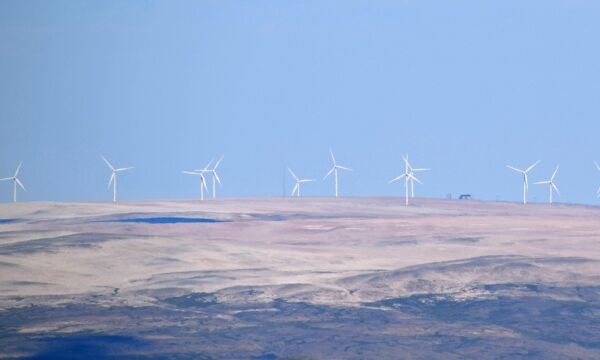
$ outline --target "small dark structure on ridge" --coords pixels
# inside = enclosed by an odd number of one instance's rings
[[[459,200],[468,200],[472,198],[472,195],[470,194],[462,194],[459,196]]]

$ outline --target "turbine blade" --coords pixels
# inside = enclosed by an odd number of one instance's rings
[[[418,172],[427,171],[431,171],[431,169],[429,168],[418,168],[416,169],[412,168],[412,170],[411,168],[412,172]]]
[[[317,180],[314,179],[300,179],[302,180],[298,180],[298,182],[303,183],[309,182],[313,182]]]
[[[224,157],[224,155],[222,155],[214,166],[213,169],[214,170],[216,170],[220,164]]]
[[[25,187],[24,186],[19,179],[15,177],[15,180],[20,187],[25,191],[26,191]]]
[[[128,167],[124,168],[120,168],[115,170],[117,172],[128,171],[126,170],[134,169],[134,167]]]
[[[513,167],[509,165],[507,165],[507,169],[508,168],[520,173],[524,173],[524,171],[520,169]]]
[[[336,165],[336,160],[333,153],[331,149],[330,150],[330,155],[332,159],[334,166]]]
[[[212,174],[215,178],[216,180],[219,184],[220,186],[221,184],[221,182],[219,177],[216,171],[214,171],[213,169]]]
[[[200,173],[192,171],[182,171],[183,174],[197,175],[201,175]]]
[[[525,186],[528,190],[528,185],[529,185],[528,181],[528,177],[526,172],[522,173],[524,174],[524,178]]]
[[[401,179],[405,176],[406,176],[406,172],[405,174],[403,174],[395,178],[392,179],[387,183],[390,184],[397,181]]]
[[[540,160],[537,161],[526,169],[525,172],[529,172],[531,170],[540,163]]]
[[[292,170],[289,167],[287,168],[289,172],[296,181],[300,180],[299,179]]]
[[[547,184],[551,184],[551,181],[540,181],[538,182],[533,183],[539,185]]]
[[[109,189],[116,175],[114,172],[113,172],[109,180],[108,187]]]
[[[204,172],[208,170],[214,160],[215,159],[211,159],[207,165],[206,165],[203,169],[199,170]]]
[[[407,154],[403,156],[403,158],[405,165],[405,167],[408,171],[408,169],[412,170],[412,167],[409,162],[408,158],[408,154]]]
[[[557,166],[551,177],[551,181],[553,181],[556,175],[559,168],[558,164]]]
[[[333,172],[336,168],[334,167],[336,166],[332,167],[330,171],[324,176],[323,180],[324,180],[333,173]]]
[[[202,169],[195,169],[192,171],[197,172],[208,172],[213,170],[209,170],[210,165],[211,165],[214,160],[215,159],[211,159],[207,165]]]
[[[422,184],[422,182],[414,176],[411,174],[409,174],[409,178],[412,180],[416,181],[417,183]]]
[[[294,195],[299,187],[299,185],[297,182],[295,186],[293,189],[291,194]]]
[[[336,167],[339,169],[349,171],[354,171],[350,168],[346,167],[337,165]]]
[[[110,169],[114,171],[115,169],[112,165],[105,157],[101,155],[101,157],[108,166]]]
[[[561,196],[560,192],[557,186],[553,183],[551,183],[552,188],[554,189],[559,196]]]
[[[594,159],[594,163],[598,171],[600,171],[600,166]]]
[[[4,178],[0,179],[0,181],[4,181],[11,180],[14,178],[12,177],[7,177],[9,178]]]
[[[201,185],[204,189],[204,190],[208,191],[206,179],[204,175],[203,174],[199,174],[201,178]]]
[[[14,177],[16,178],[18,175],[20,171],[21,167],[23,163],[23,161],[21,161],[18,166],[15,172]]]

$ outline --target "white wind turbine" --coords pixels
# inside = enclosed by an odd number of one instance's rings
[[[403,156],[403,157],[405,164],[405,166],[411,174],[417,172],[429,171],[432,169],[428,168],[413,168],[410,164],[408,160],[408,155]],[[411,197],[414,198],[414,183],[416,179],[416,177],[412,176],[411,178],[410,176],[411,188]]]
[[[13,202],[17,202],[17,185],[21,187],[25,192],[26,190],[24,186],[21,182],[18,177],[22,165],[22,161],[18,166],[13,176],[11,177],[4,178],[0,179],[0,181],[12,181],[13,183]]]
[[[334,172],[335,184],[335,196],[338,197],[338,170],[352,171],[352,169],[339,165],[337,163],[333,153],[331,149],[330,148],[330,153],[333,164],[331,170],[327,173],[323,179],[324,180],[330,175]]]
[[[111,170],[112,174],[109,181],[108,186],[109,187],[113,184],[113,202],[116,202],[116,198],[117,178],[117,173],[133,169],[133,167],[119,168],[114,168],[110,162],[103,156],[101,156],[101,157]]]
[[[212,176],[212,198],[215,199],[216,197],[216,182],[218,182],[221,186],[221,182],[216,170],[220,164],[224,157],[225,156],[221,156],[217,162],[215,164],[212,169],[206,169],[206,172],[211,174]],[[197,172],[199,172],[204,170],[193,170]]]
[[[549,203],[552,204],[553,202],[553,192],[556,191],[556,192],[560,197],[560,193],[558,188],[554,182],[555,177],[559,168],[558,164],[555,170],[550,179],[551,180],[535,182],[537,183],[534,184],[543,185],[548,185],[549,187]]]
[[[313,179],[301,179],[288,167],[289,172],[295,180],[296,182],[295,186],[292,191],[291,195],[294,196],[295,193],[297,197],[300,197],[300,188],[302,183],[313,182],[317,180]]]
[[[393,183],[400,180],[404,177],[405,197],[405,205],[408,206],[409,190],[409,182],[410,180],[411,184],[415,182],[415,181],[421,184],[422,184],[421,181],[416,178],[413,173],[414,169],[411,168],[409,163],[408,162],[406,157],[404,157],[405,166],[405,170],[404,173],[390,180],[388,183],[389,184]]]
[[[517,172],[523,175],[523,204],[527,204],[528,181],[528,172],[532,170],[535,166],[539,164],[539,160],[533,164],[527,168],[528,169],[523,170],[507,165],[508,168]]]
[[[182,173],[191,175],[200,176],[201,181],[200,186],[200,199],[204,201],[204,190],[208,191],[205,173],[209,172],[208,168],[209,168],[213,161],[212,158],[209,163],[204,168],[200,170],[190,171],[182,171]]]

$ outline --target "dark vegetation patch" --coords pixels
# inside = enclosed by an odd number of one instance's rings
[[[362,274],[353,276],[339,280],[339,284],[352,284],[358,281],[368,281],[372,283],[387,283],[391,277],[403,278],[408,277],[418,279],[428,273],[453,273],[465,271],[480,271],[484,272],[491,271],[495,271],[504,267],[511,268],[520,264],[524,264],[524,266],[536,266],[529,263],[536,260],[534,259],[517,256],[483,256],[466,259],[438,262],[409,266],[396,270],[373,273]]]
[[[217,299],[215,295],[211,293],[193,293],[191,294],[163,299],[163,302],[175,306],[179,308],[203,308],[208,306],[215,305],[218,303]]]
[[[182,261],[178,259],[170,257],[159,257],[157,258],[153,258],[148,261],[147,262],[148,265],[154,265],[152,266],[163,265],[168,264],[181,263]]]
[[[223,220],[212,219],[206,218],[197,218],[175,217],[153,217],[149,218],[131,218],[110,220],[102,221],[105,222],[134,223],[160,224],[166,224],[189,223],[215,223],[226,222]]]
[[[567,264],[590,263],[598,263],[599,261],[598,260],[581,257],[550,257],[546,258],[536,259],[536,261],[541,263],[548,264]]]
[[[402,246],[411,245],[415,245],[419,242],[415,239],[385,239],[387,240],[382,240],[377,242],[377,245],[382,246]]]
[[[447,295],[441,294],[413,295],[409,297],[385,300],[370,305],[392,308],[424,318],[451,323],[467,323],[502,326],[518,333],[527,338],[560,344],[574,343],[587,348],[600,349],[600,303],[597,298],[593,301],[566,301],[553,298],[551,291],[575,294],[581,292],[582,288],[549,288],[535,284],[503,284],[485,286],[485,290],[501,293],[494,299],[481,299],[457,301]],[[516,290],[521,296],[504,296],[505,290]],[[585,293],[596,293],[600,287],[590,287],[582,291]]]
[[[265,268],[239,268],[241,269],[221,270],[188,271],[162,273],[153,275],[147,279],[133,280],[134,283],[147,281],[159,283],[170,282],[192,281],[194,280],[217,279],[223,279],[232,280],[236,279],[236,273],[261,272],[269,271],[271,269]]]
[[[48,283],[31,281],[12,281],[8,284],[15,286],[44,286],[51,285]]]
[[[450,243],[465,244],[472,244],[480,242],[483,238],[481,237],[455,237],[445,240],[445,241]]]
[[[26,230],[4,231],[0,231],[0,239],[6,239],[15,240],[20,238],[27,239],[27,238],[32,239],[49,238],[53,236],[57,232],[49,229],[37,229],[33,230]]]
[[[28,353],[35,354],[34,359],[81,358],[117,359],[126,358],[151,359],[155,358],[192,359],[326,359],[330,358],[353,359],[398,358],[398,354],[412,358],[516,358],[531,357],[549,359],[564,358],[575,344],[586,348],[589,354],[600,355],[598,321],[597,304],[568,302],[539,297],[500,297],[496,300],[472,300],[457,302],[441,295],[423,295],[377,302],[368,307],[329,306],[279,300],[263,303],[235,305],[215,302],[214,294],[194,293],[158,301],[156,306],[135,307],[74,304],[54,307],[36,306],[10,309],[0,312],[0,346],[6,354]],[[100,329],[91,334],[66,334],[58,332],[19,333],[20,327],[59,323],[85,322],[87,328]],[[486,329],[510,329],[511,335],[495,331],[488,337]],[[532,294],[546,289],[537,285],[531,287]],[[276,309],[276,311],[238,311],[244,309]],[[165,306],[165,301],[177,307]]]
[[[267,353],[269,354],[258,355],[260,356],[253,356],[252,355],[251,360],[277,360],[278,358],[275,354],[271,353]]]
[[[115,234],[97,233],[80,233],[55,237],[36,239],[16,242],[8,244],[0,245],[0,255],[27,254],[38,252],[54,252],[64,248],[92,248],[103,242],[127,238],[123,236]]]
[[[288,219],[290,217],[283,216],[285,215],[273,214],[255,214],[251,216],[254,220],[265,221],[284,221]],[[301,217],[296,217],[299,218]]]

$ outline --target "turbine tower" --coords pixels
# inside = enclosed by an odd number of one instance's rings
[[[207,169],[206,171],[207,173],[211,173],[212,177],[212,198],[215,199],[216,197],[216,182],[218,182],[221,186],[221,182],[216,170],[220,164],[224,157],[225,156],[221,156],[212,169]],[[193,171],[200,172],[204,170],[202,170],[195,170]]]
[[[331,169],[325,176],[323,179],[324,180],[330,175],[334,172],[335,184],[335,197],[338,197],[338,170],[352,171],[352,169],[339,165],[337,163],[333,153],[331,149],[330,148],[330,153],[333,165]]]
[[[207,186],[206,178],[204,174],[210,171],[208,169],[213,162],[212,158],[209,163],[204,168],[200,170],[190,171],[182,171],[182,173],[191,175],[200,176],[201,181],[200,186],[200,200],[204,200],[204,190],[208,191]]]
[[[21,187],[25,192],[26,190],[24,186],[21,182],[18,177],[20,170],[22,166],[22,161],[21,161],[12,177],[4,178],[0,179],[0,181],[12,181],[13,183],[13,202],[17,202],[17,185]]]
[[[117,196],[117,191],[116,193],[117,185],[117,173],[133,169],[133,167],[119,168],[114,168],[110,162],[103,156],[101,156],[101,157],[111,170],[112,174],[109,181],[108,185],[109,189],[112,183],[113,187],[113,202],[116,202]]]
[[[289,172],[295,180],[296,182],[291,194],[293,197],[295,193],[297,197],[300,197],[300,188],[302,183],[313,182],[317,180],[313,179],[301,179],[288,167]]]
[[[548,185],[549,187],[549,203],[552,204],[553,202],[553,192],[556,191],[556,192],[560,197],[560,193],[558,188],[554,182],[555,177],[559,168],[558,164],[555,170],[550,179],[551,180],[537,182],[534,184],[543,185]]]
[[[391,184],[404,178],[405,196],[405,205],[408,206],[409,190],[409,180],[412,185],[415,181],[422,185],[421,181],[416,178],[413,173],[414,169],[411,168],[407,160],[407,157],[404,157],[405,163],[405,169],[404,173],[390,180],[387,184]]]
[[[539,160],[533,164],[526,169],[524,170],[513,167],[509,165],[507,165],[508,168],[517,172],[523,175],[523,204],[527,204],[528,181],[528,172],[532,170],[535,166],[539,164]]]
[[[413,168],[410,164],[408,160],[408,155],[403,156],[403,157],[405,164],[405,166],[411,174],[415,173],[416,172],[430,171],[432,169],[426,168]],[[411,197],[414,198],[414,183],[416,179],[416,177],[412,176],[411,178],[410,176],[411,193]]]

